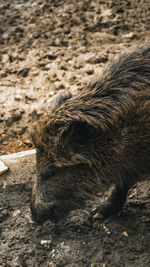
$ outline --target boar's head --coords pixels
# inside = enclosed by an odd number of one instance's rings
[[[71,98],[60,106],[53,110],[51,114],[43,119],[38,125],[33,136],[33,140],[37,151],[36,158],[37,177],[32,190],[31,210],[34,219],[39,222],[43,222],[47,219],[56,222],[60,219],[64,218],[72,209],[77,209],[83,206],[85,198],[90,196],[95,193],[98,188],[96,178],[98,174],[96,166],[96,142],[98,134],[92,123],[89,123],[87,117],[85,117],[83,113],[76,111],[75,106],[75,101]]]

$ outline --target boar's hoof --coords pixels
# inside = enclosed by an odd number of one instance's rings
[[[106,219],[116,213],[120,211],[121,209],[121,208],[117,210],[113,208],[115,207],[108,201],[107,201],[100,207],[95,208],[92,212],[93,218],[95,220],[101,220]]]
[[[92,211],[93,218],[96,219],[104,219],[109,217],[113,215],[114,214],[116,214],[121,211],[125,202],[128,190],[128,188],[124,189],[123,191],[118,188],[115,188],[112,193],[110,197],[101,205],[103,206],[98,207]]]

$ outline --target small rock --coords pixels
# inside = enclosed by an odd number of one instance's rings
[[[48,93],[50,94],[49,95],[50,97],[54,95],[54,92],[52,91]]]
[[[15,95],[15,99],[16,101],[20,101],[21,99],[21,95]]]
[[[123,233],[124,236],[128,237],[128,234],[125,230]]]
[[[55,264],[53,262],[49,262],[48,266],[51,267],[55,267]]]
[[[85,71],[88,75],[92,75],[94,73],[94,69],[91,67],[89,67],[85,69]]]
[[[52,241],[50,240],[41,240],[40,244],[44,247],[47,248],[49,248],[49,244],[50,245]]]
[[[138,36],[133,32],[130,32],[126,34],[121,35],[123,36],[123,38],[127,39],[132,40]]]
[[[13,217],[19,216],[18,215],[22,212],[20,210],[15,210],[13,213]]]
[[[29,147],[32,147],[33,144],[31,140],[27,139],[22,142]]]
[[[60,81],[55,81],[54,84],[56,90],[64,89],[65,88],[64,84]]]

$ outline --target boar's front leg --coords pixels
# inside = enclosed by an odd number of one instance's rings
[[[107,218],[112,215],[117,213],[122,210],[124,203],[125,203],[128,191],[129,188],[125,186],[122,188],[118,186],[116,186],[116,187],[112,192],[110,197],[103,203],[101,207],[99,207],[94,210],[93,211],[94,219],[103,219]]]

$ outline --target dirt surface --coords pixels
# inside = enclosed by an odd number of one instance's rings
[[[130,0],[126,1],[116,0],[92,1],[62,0],[36,0],[0,0],[0,19],[1,23],[0,32],[0,155],[6,154],[32,148],[31,133],[36,122],[45,112],[49,112],[51,104],[57,92],[70,90],[73,94],[83,88],[85,84],[101,71],[112,59],[129,48],[142,44],[150,40],[150,0]],[[94,222],[90,212],[100,200],[96,199],[91,203],[87,203],[85,210],[73,211],[66,220],[57,225],[47,222],[40,226],[31,221],[29,202],[31,192],[32,180],[35,176],[35,155],[26,157],[14,158],[10,160],[3,159],[10,168],[8,174],[0,175],[0,267],[8,266],[12,267],[23,266],[52,266],[99,266],[103,267],[114,266],[133,266],[146,267],[150,265],[150,182],[139,184],[130,192],[128,200],[122,214],[103,222]],[[101,200],[106,195],[100,192]]]
[[[150,266],[150,181],[139,184],[130,191],[126,205],[122,214],[113,217],[103,222],[94,221],[91,216],[91,211],[107,194],[100,194],[100,199],[96,199],[89,203],[88,200],[84,210],[80,210],[72,211],[66,220],[56,225],[48,221],[42,225],[38,225],[32,221],[29,205],[32,185],[31,181],[35,179],[36,174],[35,167],[35,153],[27,156],[14,156],[7,158],[1,158],[10,169],[8,173],[1,176],[0,185],[0,197],[1,201],[0,212],[0,267],[9,266],[13,267],[24,266],[40,266],[44,267],[65,266],[99,266],[103,267],[110,266],[138,266],[143,267]]]

